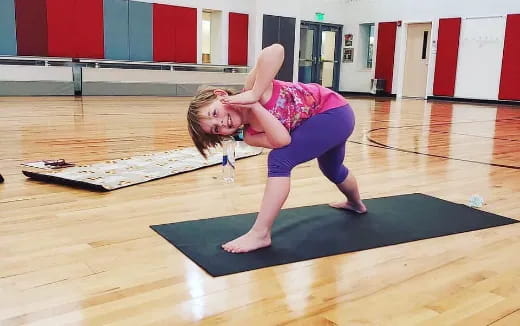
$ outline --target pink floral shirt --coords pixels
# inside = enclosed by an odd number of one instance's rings
[[[292,131],[304,121],[317,114],[327,110],[347,105],[347,101],[340,95],[333,91],[318,84],[305,84],[297,82],[296,83],[273,80],[273,91],[270,100],[263,104],[265,108],[279,120],[285,127],[288,131]],[[246,131],[252,134],[259,133],[247,127]]]

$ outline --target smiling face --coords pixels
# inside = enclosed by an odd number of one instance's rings
[[[240,108],[233,108],[232,106],[223,104],[220,100],[225,97],[238,93],[232,89],[226,89],[211,87],[207,88],[199,91],[189,104],[187,115],[188,131],[196,148],[203,157],[207,159],[207,149],[220,145],[223,139],[234,133],[242,125],[247,123],[248,119],[248,111]]]
[[[200,124],[204,132],[215,135],[227,136],[234,134],[239,127],[244,123],[244,117],[240,112],[234,109],[229,105],[221,103],[220,100],[216,99],[211,103],[200,108],[199,114],[200,116]]]

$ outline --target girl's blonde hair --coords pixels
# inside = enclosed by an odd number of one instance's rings
[[[189,133],[196,147],[203,157],[207,158],[206,150],[210,147],[214,147],[217,145],[221,145],[222,140],[229,136],[224,136],[206,133],[202,128],[201,123],[201,119],[206,119],[208,118],[200,113],[200,109],[204,106],[208,105],[218,98],[215,94],[215,90],[224,90],[230,95],[234,95],[238,93],[236,90],[226,88],[206,87],[198,92],[198,94],[194,97],[190,103],[187,114],[188,128]]]

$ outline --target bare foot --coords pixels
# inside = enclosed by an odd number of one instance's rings
[[[355,204],[348,202],[335,202],[337,203],[332,203],[328,205],[334,208],[349,210],[359,214],[363,214],[367,212],[367,208],[366,207],[362,202]]]
[[[249,232],[236,239],[229,242],[221,246],[226,251],[232,253],[243,253],[253,251],[261,248],[270,246],[271,242],[270,233],[260,233],[250,230]]]

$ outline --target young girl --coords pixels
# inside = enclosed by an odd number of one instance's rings
[[[345,195],[347,200],[343,202],[330,204],[332,207],[346,209],[361,214],[367,210],[360,197],[356,180],[343,164],[346,142],[354,128],[354,115],[352,109],[342,96],[320,85],[283,82],[274,79],[283,62],[284,50],[281,45],[275,44],[262,50],[255,67],[248,76],[245,86],[245,91],[236,95],[231,91],[219,88],[202,90],[191,102],[188,112],[188,124],[189,132],[196,146],[203,156],[207,155],[205,150],[218,144],[227,136],[233,135],[239,127],[244,126],[244,141],[250,145],[273,149],[268,155],[268,177],[263,199],[256,221],[250,230],[240,237],[223,245],[223,249],[232,253],[243,253],[271,245],[271,228],[287,197],[290,189],[290,172],[296,166],[317,157],[322,173]]]

